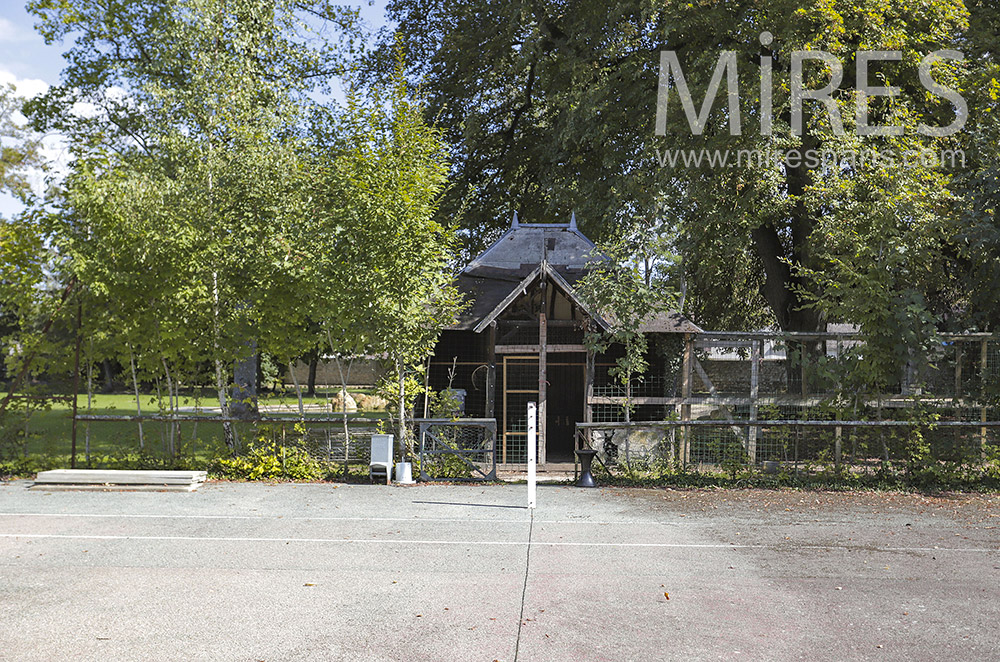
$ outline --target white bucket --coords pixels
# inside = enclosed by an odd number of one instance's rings
[[[412,463],[408,462],[397,462],[395,466],[396,482],[399,484],[407,484],[411,485],[416,483],[412,476]]]

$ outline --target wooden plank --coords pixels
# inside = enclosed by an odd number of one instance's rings
[[[667,405],[690,404],[689,400],[679,397],[643,396],[636,396],[631,398],[631,402],[636,405]],[[623,396],[596,396],[590,395],[587,400],[588,406],[595,405],[617,405],[622,406],[626,404],[627,398]],[[589,390],[592,394],[592,384]]]
[[[495,345],[495,352],[498,354],[538,354],[542,352],[542,345]],[[585,345],[581,344],[545,344],[545,353],[585,353],[587,349]]]
[[[145,471],[68,469],[39,472],[34,482],[38,484],[73,484],[124,485],[187,485],[204,483],[207,479],[207,471]]]

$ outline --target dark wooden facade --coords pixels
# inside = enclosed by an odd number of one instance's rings
[[[470,263],[459,275],[457,285],[471,303],[466,312],[454,326],[444,331],[428,366],[428,382],[432,390],[454,389],[463,399],[462,416],[496,418],[498,425],[498,464],[510,466],[526,463],[527,447],[526,403],[533,401],[538,403],[538,461],[542,464],[573,461],[575,423],[594,420],[595,408],[614,407],[618,397],[595,395],[594,385],[607,380],[607,367],[614,356],[594,357],[583,344],[587,327],[605,323],[586,309],[573,290],[574,284],[586,273],[587,265],[600,258],[593,244],[577,228],[574,220],[567,224],[519,224],[515,215],[511,228],[492,246]],[[650,321],[648,333],[678,335],[700,330],[677,314],[667,314]],[[665,367],[661,352],[654,354],[650,372],[663,373]]]

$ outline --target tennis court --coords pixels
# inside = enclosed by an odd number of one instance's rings
[[[0,660],[534,660],[702,660],[995,659],[999,656],[1000,500],[997,496],[922,497],[914,495],[747,491],[683,491],[539,486],[537,510],[527,510],[525,485],[415,486],[208,484],[195,493],[35,491],[16,481],[0,486]]]

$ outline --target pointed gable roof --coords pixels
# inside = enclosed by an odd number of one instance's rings
[[[461,272],[466,275],[524,277],[544,261],[566,278],[567,272],[579,272],[574,281],[585,271],[587,264],[595,260],[603,259],[592,242],[576,227],[575,214],[569,224],[521,224],[515,214],[511,227],[492,245],[468,264]]]
[[[456,283],[460,292],[473,303],[460,317],[452,329],[482,331],[498,316],[543,273],[569,298],[582,309],[587,309],[576,297],[573,286],[586,272],[589,264],[606,258],[597,251],[595,244],[577,228],[575,213],[567,224],[522,224],[515,213],[510,228],[493,244],[473,260],[460,272]],[[700,332],[699,328],[677,313],[664,313],[646,322],[643,330],[662,332]],[[603,326],[607,323],[595,312],[589,312],[592,318]]]

